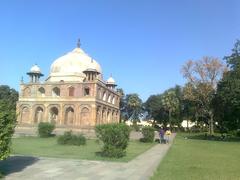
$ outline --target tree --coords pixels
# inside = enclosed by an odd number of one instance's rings
[[[186,99],[194,102],[197,106],[197,111],[199,112],[200,116],[207,120],[207,122],[209,126],[209,133],[211,134],[215,133],[213,128],[214,124],[212,102],[213,98],[216,91],[217,82],[221,79],[223,73],[226,68],[222,62],[219,59],[211,57],[203,57],[201,60],[195,61],[190,60],[185,63],[182,68],[182,72],[183,76],[187,79],[187,83],[185,87],[184,88],[184,99]]]
[[[129,120],[130,119],[135,121],[139,120],[139,117],[142,112],[142,101],[139,96],[138,94],[134,93],[132,94],[127,94],[126,97],[125,101],[126,103],[126,114]]]
[[[120,110],[120,121],[124,120],[125,122],[126,118],[126,114],[125,116],[126,112],[125,114],[126,108],[125,94],[122,88],[118,88],[117,91],[120,96],[120,106],[119,104],[120,108],[119,106]]]
[[[217,92],[215,97],[214,102],[215,107],[214,112],[215,117],[218,119],[221,132],[225,132],[232,131],[240,129],[240,40],[237,40],[232,50],[232,54],[229,56],[227,56],[223,59],[225,59],[229,68],[230,68],[229,71],[225,72],[222,80],[218,83]]]
[[[154,119],[154,121],[156,121],[161,124],[165,127],[169,124],[172,126],[173,125],[177,125],[179,126],[182,121],[182,114],[181,110],[182,104],[182,88],[178,85],[173,88],[167,89],[164,93],[156,95],[151,95],[144,104],[145,109],[148,113],[149,117]]]
[[[6,159],[9,155],[10,151],[10,148],[11,138],[14,132],[14,130],[16,123],[16,102],[18,98],[18,93],[13,89],[11,89],[7,86],[3,85],[1,86],[0,87],[0,160]]]
[[[173,116],[178,116],[179,119],[180,107],[180,102],[176,94],[176,93],[175,89],[170,89],[168,90],[163,94],[162,99],[162,104],[164,108],[168,113],[168,121],[171,129],[172,127],[173,123],[174,124],[173,120]]]
[[[166,128],[168,122],[167,115],[166,111],[165,111],[163,106],[162,103],[162,95],[158,94],[160,95],[151,95],[144,104],[145,112],[146,110],[148,114],[148,118],[152,118],[159,123],[163,124]]]

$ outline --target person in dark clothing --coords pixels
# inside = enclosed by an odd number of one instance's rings
[[[163,143],[165,143],[165,139],[164,138],[165,132],[163,128],[160,128],[159,134],[160,140],[161,145]]]

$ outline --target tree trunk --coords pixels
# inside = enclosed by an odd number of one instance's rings
[[[169,111],[169,121],[170,129],[172,132],[172,127],[171,122],[172,124],[171,119],[171,108]]]
[[[214,125],[213,118],[213,114],[214,113],[210,112],[209,126],[209,134],[212,135],[214,134]]]

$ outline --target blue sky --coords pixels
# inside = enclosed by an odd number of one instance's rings
[[[181,66],[189,59],[197,60],[204,56],[210,56],[222,58],[230,53],[236,39],[240,38],[240,1],[236,0],[164,0],[59,0],[43,0],[39,1],[21,0],[6,0],[0,2],[0,84],[6,84],[18,90],[21,77],[23,76],[25,81],[29,80],[26,74],[33,64],[37,63],[45,75],[43,79],[47,78],[51,64],[54,60],[75,48],[77,39],[81,39],[82,49],[99,62],[103,70],[105,80],[112,74],[119,86],[127,93],[138,93],[144,101],[151,95],[161,93],[165,90],[178,84],[183,85],[185,81],[180,72]]]

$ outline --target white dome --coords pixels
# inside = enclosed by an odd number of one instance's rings
[[[35,64],[35,65],[31,67],[30,72],[35,73],[41,73],[41,71],[39,67]]]
[[[100,80],[102,71],[100,65],[94,60],[86,54],[83,50],[78,47],[72,51],[61,57],[57,59],[52,63],[50,71],[50,74],[47,80],[48,81],[54,82],[58,82],[62,80],[65,81],[77,81],[82,82],[86,75],[82,72],[89,68],[95,69],[100,73],[98,77]]]
[[[111,77],[107,80],[107,84],[115,84],[116,83],[114,79]]]

